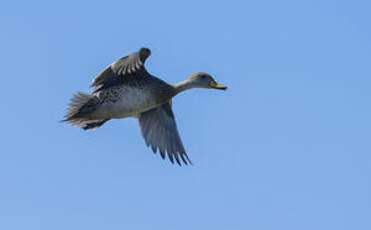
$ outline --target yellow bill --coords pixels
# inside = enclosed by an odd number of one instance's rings
[[[227,87],[217,83],[215,81],[211,81],[209,84],[210,88],[218,89],[225,90],[227,89]]]

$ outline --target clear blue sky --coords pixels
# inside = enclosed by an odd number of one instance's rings
[[[0,12],[1,113],[0,196],[0,229],[14,230],[119,229],[210,229],[256,230],[371,229],[371,56],[371,1],[287,1],[201,1],[88,1],[84,2],[66,1],[9,1],[1,3]],[[174,110],[183,142],[195,166],[179,167],[161,159],[145,146],[136,119],[112,120],[97,131],[87,132],[60,122],[70,98],[77,91],[87,91],[92,78],[109,63],[143,46],[151,47],[152,55],[145,64],[151,73],[171,83],[181,81],[193,72],[206,71],[228,87],[229,91],[193,90],[177,96],[174,101]]]

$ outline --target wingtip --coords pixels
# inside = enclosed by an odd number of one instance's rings
[[[146,47],[143,47],[139,49],[139,52],[138,50],[140,60],[144,63],[145,60],[151,55],[151,51],[150,49]]]
[[[184,151],[184,156],[185,156],[187,160],[190,165],[193,165],[193,163],[185,152]]]

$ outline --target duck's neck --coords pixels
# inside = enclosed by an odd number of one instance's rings
[[[173,86],[175,90],[174,92],[174,96],[179,93],[184,91],[195,87],[195,86],[192,81],[190,81],[187,79],[183,81],[175,84],[173,84]]]

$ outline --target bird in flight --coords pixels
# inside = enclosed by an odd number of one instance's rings
[[[90,87],[94,87],[91,94],[79,92],[73,96],[67,110],[64,121],[81,128],[85,130],[90,130],[95,129],[101,126],[110,119],[132,117],[138,118],[142,135],[147,145],[151,147],[155,154],[158,149],[162,158],[165,159],[166,153],[170,161],[174,164],[174,159],[181,166],[181,161],[185,164],[192,164],[183,146],[176,124],[171,104],[171,99],[176,95],[188,89],[195,88],[217,89],[226,90],[226,87],[217,83],[209,74],[202,72],[198,72],[191,75],[185,80],[176,84],[169,84],[147,72],[144,66],[146,59],[150,56],[151,52],[149,48],[141,48],[140,50],[124,57],[116,61],[107,67],[95,77]]]

